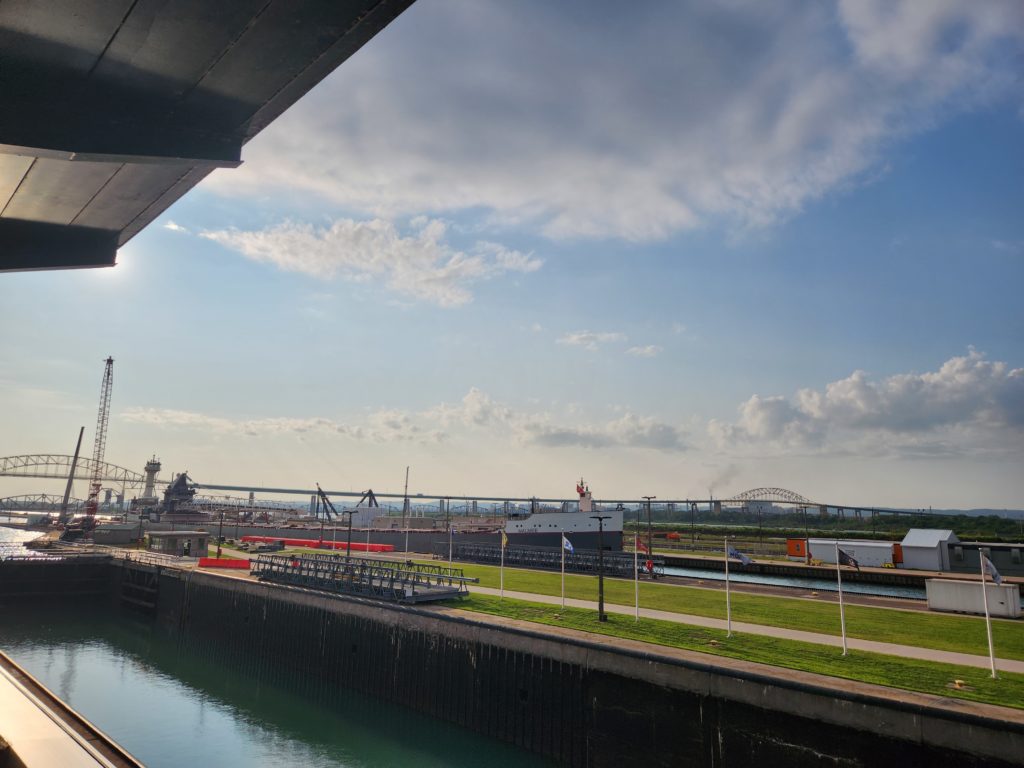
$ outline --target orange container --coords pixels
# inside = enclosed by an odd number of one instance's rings
[[[787,554],[790,559],[806,559],[807,555],[807,540],[800,538],[791,538],[787,540]]]

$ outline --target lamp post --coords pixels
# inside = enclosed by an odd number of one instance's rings
[[[224,516],[224,510],[222,506],[220,513],[218,532],[217,551],[216,557],[221,559],[223,536],[222,536]]]
[[[607,617],[604,608],[603,571],[603,521],[610,518],[610,515],[594,515],[590,518],[599,521],[599,569],[598,573],[599,579],[599,622],[607,622]]]
[[[642,496],[646,500],[647,512],[647,520],[648,526],[647,539],[648,557],[653,559],[652,532],[652,523],[651,500],[658,498],[655,496]]]
[[[352,527],[352,518],[354,510],[346,510],[342,513],[348,514],[348,535],[346,553],[346,559],[350,559],[351,551]]]

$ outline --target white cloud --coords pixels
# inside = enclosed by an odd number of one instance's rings
[[[643,346],[635,346],[626,350],[626,353],[638,357],[653,358],[660,354],[663,350],[662,346],[654,345],[647,345]]]
[[[931,456],[1001,449],[1020,451],[1024,434],[1024,368],[1010,369],[1005,362],[993,362],[972,348],[967,355],[949,359],[936,372],[898,374],[876,382],[861,370],[827,385],[823,390],[801,389],[793,398],[753,396],[740,406],[737,422],[730,424],[712,420],[708,432],[721,446],[768,445],[783,449],[884,450],[907,455]]]
[[[147,407],[128,407],[119,417],[126,422],[160,428],[200,430],[206,433],[243,435],[253,437],[272,435],[314,433],[345,436],[352,439],[379,442],[389,442],[405,440],[420,440],[426,442],[435,442],[443,438],[439,432],[426,430],[414,424],[408,415],[392,410],[383,410],[372,413],[363,424],[347,424],[321,417],[302,418],[286,417],[269,417],[245,419],[234,419],[182,410]]]
[[[163,224],[163,228],[174,232],[183,233],[189,233],[189,229],[185,227],[178,224],[172,220],[168,220]]]
[[[769,225],[794,214],[810,202],[883,169],[895,139],[929,127],[959,111],[1020,94],[1019,63],[1024,35],[1019,0],[868,0],[688,3],[645,4],[644,12],[614,4],[509,2],[437,0],[414,6],[314,92],[246,146],[246,165],[212,175],[207,186],[227,195],[299,190],[366,215],[387,217],[473,210],[489,225],[530,227],[554,238],[662,239],[678,231],[723,221],[734,227]]]
[[[608,447],[641,448],[669,452],[685,451],[688,447],[682,430],[675,426],[627,411],[617,419],[602,423],[586,423],[575,405],[567,406],[558,417],[546,412],[518,412],[503,404],[497,402],[476,388],[472,388],[457,406],[441,405],[429,412],[430,416],[437,419],[445,428],[458,423],[466,427],[491,430],[499,434],[505,434],[520,444],[554,447],[604,448]],[[566,415],[573,415],[572,419],[566,419]]]
[[[417,218],[411,234],[403,236],[393,223],[379,219],[367,221],[339,219],[326,229],[290,222],[259,231],[222,230],[205,232],[201,235],[258,262],[269,263],[281,269],[321,278],[339,277],[354,282],[382,281],[387,288],[402,295],[446,307],[459,306],[472,300],[470,285],[511,272],[529,273],[538,270],[543,263],[540,259],[491,242],[480,241],[468,252],[457,250],[446,242],[447,226],[443,221]]]
[[[543,411],[517,411],[474,387],[455,405],[443,403],[418,413],[411,413],[394,409],[379,409],[358,420],[342,422],[323,417],[270,417],[235,419],[189,411],[149,407],[129,407],[119,417],[126,422],[162,429],[199,431],[205,434],[259,437],[311,433],[373,443],[412,441],[428,444],[457,439],[459,435],[479,441],[481,432],[489,434],[493,439],[540,447],[635,448],[677,453],[688,449],[684,433],[679,427],[627,410],[617,418],[604,422],[588,422],[576,406],[566,406],[556,415]]]
[[[618,332],[595,332],[584,330],[583,331],[571,332],[564,334],[555,341],[559,344],[573,346],[581,346],[591,351],[597,350],[600,344],[627,341],[626,335]]]

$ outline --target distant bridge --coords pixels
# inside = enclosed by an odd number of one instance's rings
[[[63,502],[63,495],[43,494],[27,494],[0,498],[0,511],[16,510],[21,511],[48,511],[59,510]],[[84,500],[69,497],[68,505],[70,509],[76,509],[81,505],[85,504]]]
[[[725,503],[741,503],[755,501],[812,506],[822,506],[795,492],[786,489],[774,487],[762,487],[749,490],[722,500]]]
[[[818,508],[823,515],[832,507],[840,517],[848,510],[859,516],[861,512],[904,514],[923,514],[917,511],[859,505],[838,504],[813,501],[794,491],[777,487],[760,487],[717,499],[682,498],[658,500],[657,506],[668,504],[684,505],[743,504],[758,502]],[[73,456],[62,454],[34,454],[4,457],[0,458],[0,477],[67,479]],[[408,496],[413,503],[420,503],[426,499],[439,499],[450,505],[452,501],[508,503],[572,503],[576,499],[476,495],[472,496],[416,493]],[[312,496],[317,492],[315,488],[287,488],[213,484],[200,482],[193,487],[205,491],[248,492],[260,494]],[[144,486],[145,474],[105,462],[100,464],[100,478],[102,482],[125,488],[139,489]],[[91,458],[79,457],[75,477],[90,478],[95,464]],[[605,505],[645,505],[643,499],[630,499],[594,498],[595,503]],[[327,491],[328,495],[359,498],[365,494],[361,491]],[[376,496],[381,499],[405,499],[405,494],[378,492]],[[167,481],[156,480],[156,485],[167,486]],[[227,502],[213,500],[223,506]],[[251,506],[263,506],[257,503]]]
[[[0,457],[0,476],[31,478],[66,479],[70,472],[73,456],[61,454],[35,454]],[[143,474],[123,467],[105,462],[100,462],[100,478],[102,482],[114,484],[124,487],[143,487],[145,478]],[[75,471],[76,478],[91,479],[94,475],[95,462],[90,458],[79,456]]]

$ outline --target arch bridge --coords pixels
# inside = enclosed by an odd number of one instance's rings
[[[819,506],[818,502],[814,502],[799,494],[787,489],[772,487],[763,487],[748,490],[724,500],[724,502],[742,502],[761,501],[773,503],[790,504],[806,506]]]
[[[0,476],[30,478],[67,479],[74,456],[62,454],[33,454],[4,457],[0,458]],[[101,462],[99,475],[102,482],[118,485],[124,487],[143,487],[145,480],[144,474],[108,462]],[[97,465],[92,458],[79,456],[75,470],[76,478],[85,479],[92,478]]]

